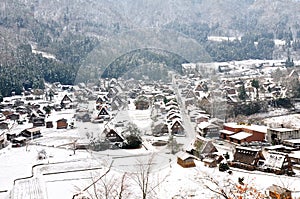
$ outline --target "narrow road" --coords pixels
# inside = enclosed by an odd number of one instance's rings
[[[184,144],[184,147],[190,146],[190,145],[195,139],[197,134],[190,120],[190,118],[186,111],[182,98],[177,85],[173,78],[172,84],[174,91],[176,95],[177,101],[178,102],[181,114],[186,136],[181,139],[180,138],[178,139],[177,137],[177,140]],[[174,76],[173,77],[174,79]]]

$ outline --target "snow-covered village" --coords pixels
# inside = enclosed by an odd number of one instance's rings
[[[130,198],[217,198],[221,197],[232,198],[292,198],[300,198],[300,116],[298,112],[298,99],[292,99],[289,106],[281,105],[279,99],[286,99],[291,91],[291,84],[286,82],[299,82],[299,74],[294,70],[289,70],[279,61],[250,61],[203,64],[183,64],[185,75],[180,75],[174,72],[169,73],[170,82],[115,79],[100,79],[98,84],[63,85],[58,82],[51,84],[46,84],[46,88],[4,98],[1,104],[0,197],[16,199],[27,198],[99,198],[119,198],[120,196]],[[233,113],[231,107],[241,101],[241,87],[245,89],[245,102],[266,102],[266,110],[248,117]],[[255,88],[254,79],[260,84],[259,89]],[[273,77],[280,72],[279,79]],[[205,64],[206,70],[201,72]]]
[[[0,5],[0,199],[252,199],[300,199],[300,10],[300,0],[95,0],[1,0]]]

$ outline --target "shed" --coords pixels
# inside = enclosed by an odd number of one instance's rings
[[[34,119],[33,117],[32,124],[33,122],[33,127],[36,127],[45,126],[45,118],[43,117],[35,117]]]
[[[177,163],[183,167],[185,168],[194,167],[196,166],[194,160],[197,159],[196,157],[192,155],[182,151],[180,151],[179,153],[178,151],[177,158]]]
[[[46,128],[53,128],[53,122],[51,121],[47,121],[46,124]]]
[[[57,123],[57,129],[66,129],[68,126],[67,119],[61,118],[63,119],[60,119],[56,121]]]
[[[213,167],[217,167],[217,163],[216,159],[210,158],[205,158],[201,161],[203,161],[205,166],[212,168]]]

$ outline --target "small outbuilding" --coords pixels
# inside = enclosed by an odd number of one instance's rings
[[[211,168],[216,167],[217,167],[217,160],[212,158],[205,158],[201,161],[205,164],[203,165]]]
[[[51,121],[47,121],[46,124],[46,128],[53,128],[53,122]]]
[[[194,160],[198,158],[194,156],[185,152],[181,151],[177,154],[177,163],[181,166],[185,168],[194,167],[196,166]]]
[[[60,119],[56,121],[57,123],[57,129],[67,129],[68,126],[67,119],[61,118],[63,119]]]

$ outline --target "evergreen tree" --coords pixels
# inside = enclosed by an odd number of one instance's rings
[[[286,67],[293,67],[294,66],[294,62],[292,58],[291,60],[290,53],[289,49],[288,48],[287,55],[288,56],[286,61],[285,62]]]
[[[241,88],[240,86],[238,96],[240,100],[245,101],[247,97],[247,95],[244,83],[242,83]]]
[[[255,88],[256,90],[256,98],[259,99],[259,81],[255,79],[254,78],[251,82],[251,86]]]

